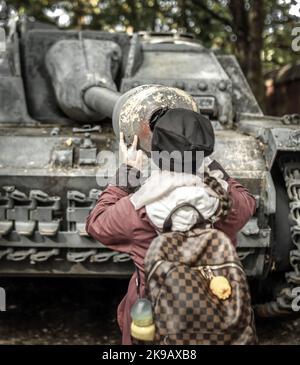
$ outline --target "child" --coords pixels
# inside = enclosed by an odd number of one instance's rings
[[[160,169],[152,174],[142,185],[139,191],[129,183],[125,185],[118,183],[109,186],[101,195],[96,206],[87,218],[86,229],[89,234],[112,250],[129,254],[139,270],[141,296],[145,291],[144,260],[148,247],[161,229],[164,221],[172,209],[181,202],[189,202],[200,211],[205,219],[209,219],[218,210],[220,200],[204,181],[202,177],[197,174],[201,166],[219,181],[220,185],[227,191],[222,195],[228,196],[231,204],[227,206],[226,217],[215,224],[215,228],[222,230],[236,246],[236,234],[244,226],[255,211],[256,205],[254,197],[241,185],[229,176],[216,161],[210,161],[208,156],[214,151],[214,132],[210,121],[203,116],[193,111],[182,109],[169,109],[160,114],[153,127],[152,152],[168,152],[160,159],[157,154],[152,153],[153,161]],[[136,281],[137,277],[136,271],[132,276],[128,287],[128,291],[118,307],[117,319],[122,332],[122,344],[131,344],[130,328],[131,322],[130,311],[137,298]],[[172,230],[187,231],[197,222],[197,213],[192,209],[185,207],[174,214]],[[131,158],[127,155],[126,161],[117,171],[117,181],[126,181],[129,175],[139,176],[141,165],[141,154],[139,150],[135,157]],[[127,150],[121,134],[120,148],[126,156]],[[165,161],[167,155],[175,151],[177,157]],[[205,159],[197,158],[197,152],[202,152]],[[134,137],[133,150],[137,145],[137,136]],[[190,151],[189,157],[185,158],[184,151]]]

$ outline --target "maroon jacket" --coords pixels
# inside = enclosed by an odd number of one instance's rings
[[[87,218],[86,229],[89,234],[109,248],[113,250],[129,254],[135,264],[139,268],[141,275],[141,294],[144,295],[145,284],[144,269],[144,258],[151,241],[156,237],[157,233],[148,218],[144,207],[138,210],[135,209],[130,200],[127,192],[116,186],[109,186],[102,194],[99,199],[96,206]],[[247,222],[254,213],[256,208],[255,199],[243,186],[233,179],[228,178],[228,190],[232,200],[233,204],[230,212],[226,219],[215,224],[215,228],[219,229],[229,236],[235,246],[236,244],[236,234]],[[122,332],[122,344],[131,344],[130,327],[131,323],[130,310],[137,299],[136,278],[136,272],[131,277],[128,288],[128,292],[119,305],[117,315],[117,320]]]

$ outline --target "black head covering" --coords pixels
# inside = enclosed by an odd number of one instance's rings
[[[154,163],[162,169],[167,169],[180,172],[185,171],[195,173],[202,163],[203,156],[208,156],[213,152],[215,140],[213,127],[209,119],[198,113],[187,109],[178,108],[174,109],[165,110],[156,119],[153,130],[152,145],[152,156]],[[172,154],[172,158],[170,160],[170,154]],[[158,159],[158,152],[160,155]]]

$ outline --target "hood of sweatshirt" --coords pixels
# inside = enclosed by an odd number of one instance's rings
[[[165,171],[154,171],[137,192],[132,195],[130,199],[136,210],[144,206],[150,220],[157,229],[161,230],[166,219],[171,211],[180,204],[185,203],[191,204],[198,209],[205,219],[208,219],[216,213],[219,203],[219,199],[216,193],[205,184],[201,176],[190,174]],[[191,207],[186,206],[179,209],[172,215],[172,231],[189,231],[196,223],[199,216],[196,210]],[[223,188],[227,189],[227,183],[218,176],[214,176],[222,183]]]

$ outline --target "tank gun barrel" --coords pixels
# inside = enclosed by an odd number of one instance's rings
[[[104,87],[93,86],[86,90],[83,96],[83,100],[88,108],[103,116],[107,117],[112,118],[113,111],[115,104],[116,106],[117,101],[122,94],[118,92]]]

